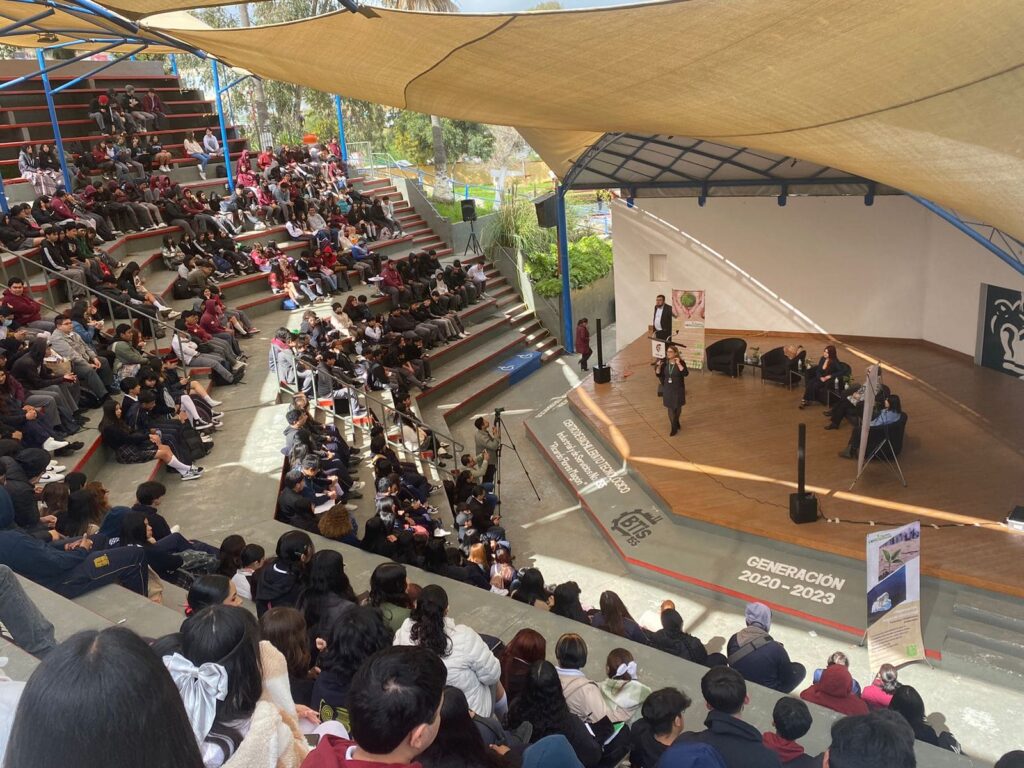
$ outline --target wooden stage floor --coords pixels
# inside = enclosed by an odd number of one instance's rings
[[[822,513],[829,518],[902,524],[917,519],[923,524],[922,564],[925,575],[1024,598],[1024,537],[999,524],[1015,505],[1024,504],[1024,382],[974,365],[965,357],[923,342],[860,339],[836,342],[840,359],[852,365],[855,379],[862,380],[867,364],[882,360],[884,382],[900,397],[909,420],[901,463],[909,486],[905,488],[884,463],[872,463],[851,492],[857,464],[836,455],[846,446],[852,427],[847,423],[835,431],[824,431],[823,406],[798,407],[801,391],[760,380],[760,372],[747,368],[737,380],[719,373],[690,371],[681,432],[670,439],[666,412],[656,394],[648,340],[641,337],[611,359],[612,383],[595,386],[591,377],[569,394],[570,404],[636,470],[676,514],[786,542],[863,560],[867,526],[853,523],[795,525],[788,518],[788,495],[795,489],[797,424],[808,424],[807,484],[819,497]],[[816,362],[824,342],[731,333],[762,350],[789,343],[804,344]],[[707,344],[725,336],[708,333]],[[963,527],[929,527],[959,522]]]

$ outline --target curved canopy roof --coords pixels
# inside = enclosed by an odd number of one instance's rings
[[[1024,52],[1024,4],[1017,0],[906,0],[894,4],[886,0],[677,0],[653,4],[579,11],[511,14],[435,14],[380,10],[376,19],[344,11],[288,24],[240,30],[166,30],[188,43],[266,77],[423,112],[518,127],[560,177],[604,132],[684,136],[805,160],[921,195],[1024,237]],[[359,41],[351,55],[339,56],[339,41]]]
[[[565,185],[575,189],[626,188],[632,196],[733,194],[744,195],[777,194],[853,194],[896,193],[890,188],[881,188],[872,181],[843,171],[791,157],[688,137],[616,133],[604,135],[573,164],[562,180]]]

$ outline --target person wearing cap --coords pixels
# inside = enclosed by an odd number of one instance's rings
[[[769,633],[771,626],[771,610],[762,603],[752,602],[747,605],[745,611],[746,628],[730,637],[727,645],[728,663],[748,681],[785,693],[792,692],[806,677],[806,668],[800,663],[791,661],[783,645],[773,639]]]
[[[88,117],[95,121],[101,134],[106,133],[107,127],[106,123],[109,113],[107,109],[108,103],[108,97],[101,94],[92,98],[89,103]]]

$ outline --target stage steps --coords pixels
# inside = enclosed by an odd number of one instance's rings
[[[942,650],[942,664],[944,668],[954,670],[962,669],[992,682],[1006,684],[1008,676],[1019,681],[1024,680],[1024,607],[1018,602],[1013,602],[971,592],[959,595],[954,605]]]

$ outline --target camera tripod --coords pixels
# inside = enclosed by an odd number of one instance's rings
[[[504,436],[509,440],[507,444],[502,441],[503,433],[503,422],[501,414],[506,408],[496,407],[494,411],[494,423],[498,445],[495,460],[496,469],[495,476],[495,494],[500,505],[501,497],[501,458],[503,447],[509,447],[514,452],[533,491],[537,500],[541,500],[539,493],[510,434]]]

